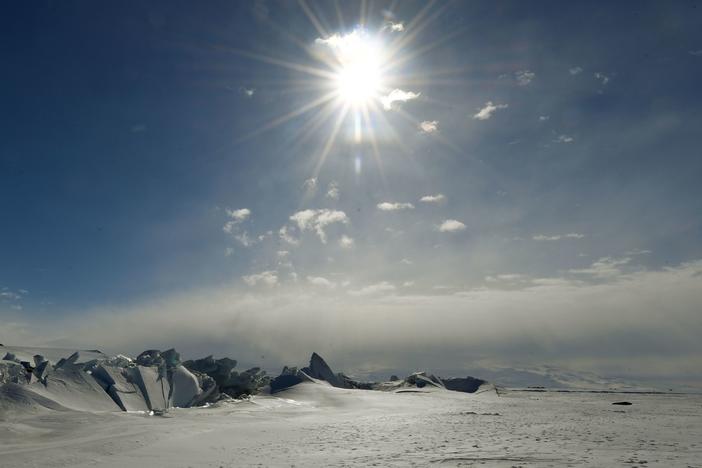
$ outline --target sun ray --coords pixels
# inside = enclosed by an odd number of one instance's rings
[[[380,153],[375,136],[375,133],[372,126],[372,122],[368,106],[364,106],[363,111],[363,118],[366,125],[368,136],[373,152],[374,157],[376,161],[384,188],[386,188],[387,184],[384,171],[382,159]]]
[[[269,28],[279,34],[281,34],[287,39],[298,46],[302,50],[307,51],[308,45],[304,40],[293,34],[286,28],[281,26],[270,18],[271,17],[267,17],[263,20]]]
[[[386,72],[389,79],[394,80],[403,80],[409,77],[417,75],[424,77],[440,77],[450,75],[458,75],[463,74],[472,69],[473,67],[466,65],[467,66],[456,67],[438,68],[427,71],[409,73],[401,72],[391,73],[390,71]]]
[[[321,127],[334,112],[338,110],[338,107],[334,103],[330,101],[322,108],[320,112],[306,122],[299,131],[299,135],[296,137],[294,145],[298,146],[306,141]]]
[[[400,36],[388,45],[388,57],[393,57],[406,47],[426,26],[430,21],[441,13],[446,6],[439,9],[426,20],[424,22],[424,18],[435,5],[436,0],[432,0],[425,5],[425,6],[412,20],[404,29],[409,32]]]
[[[458,154],[462,154],[462,150],[456,145],[439,133],[436,132],[429,135],[431,137],[435,139],[450,148]],[[401,109],[398,110],[398,115],[407,121],[413,124],[414,128],[419,128],[421,121],[415,118],[410,114],[406,112]]]
[[[329,35],[327,31],[323,26],[315,14],[307,4],[305,0],[298,0],[298,3],[307,17],[314,26],[317,31],[321,37],[328,37]]]
[[[332,100],[337,95],[333,91],[314,100],[298,109],[292,111],[269,122],[258,129],[239,139],[238,142],[242,142],[247,140],[266,131],[276,127],[294,118],[310,111]]]
[[[371,102],[370,106],[375,116],[382,120],[383,126],[386,132],[388,132],[393,143],[399,146],[402,152],[409,153],[411,152],[410,148],[408,147],[398,135],[393,125],[389,122],[383,109],[380,109],[375,102]]]
[[[413,51],[406,50],[408,46],[419,40],[420,34],[445,11],[446,5],[436,7],[436,0],[431,0],[405,25],[405,31],[396,37],[381,26],[378,31],[372,32],[366,29],[373,5],[366,0],[361,0],[358,26],[351,32],[334,32],[316,6],[305,0],[298,0],[299,7],[319,35],[313,42],[298,39],[271,22],[272,28],[288,36],[314,62],[294,61],[268,55],[235,50],[238,54],[301,74],[300,78],[293,77],[275,84],[281,88],[277,93],[292,94],[319,91],[322,95],[283,115],[277,117],[238,141],[245,140],[283,124],[294,118],[306,115],[304,123],[292,138],[293,146],[303,145],[329,123],[328,129],[316,157],[313,176],[317,176],[332,151],[339,143],[340,131],[349,136],[348,146],[360,149],[367,144],[384,184],[384,165],[378,135],[382,135],[383,144],[389,142],[405,154],[412,155],[412,150],[399,135],[390,116],[389,111],[417,125],[412,116],[402,109],[402,102],[387,108],[384,99],[395,90],[413,96],[421,94],[421,85],[434,85],[444,81],[449,82],[452,75],[460,73],[453,69],[434,70],[418,76],[402,71],[407,63],[431,51],[461,33],[454,31]],[[333,8],[340,31],[346,30],[343,11],[338,0],[334,0]],[[455,85],[466,84],[466,80],[456,80]],[[425,102],[438,102],[425,97]],[[391,6],[391,11],[397,6],[395,1]],[[442,135],[432,135],[439,140]],[[443,142],[450,147],[452,142]]]
[[[406,53],[395,60],[387,62],[387,67],[391,69],[398,67],[404,63],[417,58],[433,50],[442,44],[452,39],[466,31],[466,28],[460,28],[447,34],[433,42],[418,49],[410,53]]]
[[[343,30],[342,31],[346,29],[345,22],[343,18],[343,14],[340,7],[339,2],[339,0],[334,0],[335,10],[336,12],[339,29],[339,30]]]
[[[365,27],[367,23],[367,0],[361,0],[360,5],[359,22],[361,27]]]
[[[415,86],[438,85],[465,86],[476,82],[474,79],[457,79],[441,78],[419,77],[414,78],[398,77],[393,81],[400,86]]]
[[[320,171],[336,139],[336,137],[347,114],[349,109],[349,104],[344,104],[338,115],[331,133],[327,140],[319,157],[319,159],[314,170],[313,175],[314,177],[318,177]]]
[[[301,72],[321,78],[328,79],[334,79],[334,73],[330,71],[296,63],[260,54],[257,54],[250,52],[237,49],[226,49],[231,53],[244,56],[262,62]]]

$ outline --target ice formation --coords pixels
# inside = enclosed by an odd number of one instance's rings
[[[312,353],[308,367],[284,367],[280,375],[271,379],[258,367],[236,371],[237,361],[226,357],[217,359],[212,356],[181,362],[180,354],[173,349],[163,351],[154,349],[144,351],[133,360],[123,355],[110,357],[95,350],[73,352],[67,357],[60,357],[59,350],[45,349],[38,353],[30,353],[30,348],[9,348],[0,362],[0,406],[13,402],[18,405],[98,411],[150,412],[160,414],[173,407],[187,407],[198,406],[225,398],[239,398],[260,393],[275,393],[305,382],[324,383],[338,388],[391,391],[428,388],[466,392],[475,392],[485,381],[471,377],[443,379],[423,372],[414,373],[403,379],[393,376],[389,382],[361,382],[341,373],[336,373],[318,353]]]
[[[472,377],[443,379],[424,372],[416,372],[403,379],[393,375],[388,382],[365,382],[356,380],[342,373],[334,373],[324,359],[318,353],[313,353],[308,366],[299,370],[295,367],[284,367],[280,375],[272,380],[270,384],[270,389],[272,393],[280,391],[306,381],[325,381],[333,387],[369,390],[396,391],[409,388],[420,388],[429,387],[462,392],[473,393],[488,382]]]

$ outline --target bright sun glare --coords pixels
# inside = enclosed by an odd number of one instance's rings
[[[418,127],[421,123],[401,109],[403,103],[418,98],[421,93],[413,90],[404,90],[398,87],[407,82],[408,76],[401,73],[400,65],[408,61],[412,56],[404,51],[414,38],[412,34],[405,35],[405,26],[400,23],[385,24],[377,30],[369,30],[360,25],[348,33],[330,33],[324,29],[312,12],[307,12],[319,35],[304,51],[320,65],[311,65],[253,53],[250,57],[310,76],[310,80],[301,87],[317,89],[321,94],[287,113],[273,119],[244,138],[250,138],[304,114],[310,115],[300,132],[300,142],[306,139],[326,126],[324,141],[314,156],[317,160],[312,177],[316,177],[339,137],[355,144],[369,144],[372,154],[382,171],[382,163],[378,143],[382,139],[395,141],[401,145],[384,114],[391,111]],[[356,160],[356,172],[360,172],[360,160]],[[361,24],[367,23],[363,17]]]
[[[343,102],[354,107],[366,106],[373,100],[378,100],[382,86],[382,51],[381,44],[358,30],[344,36],[333,36],[325,41],[327,45],[331,47],[335,54],[336,62],[334,83],[336,91]]]

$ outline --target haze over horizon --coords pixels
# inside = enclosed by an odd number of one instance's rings
[[[340,369],[371,373],[388,370],[561,366],[624,379],[673,382],[702,387],[702,193],[700,156],[702,44],[702,9],[694,2],[501,2],[160,2],[76,3],[9,3],[2,18],[3,86],[0,90],[3,136],[0,143],[0,344],[81,347],[120,353],[174,347],[189,357],[213,353],[264,366],[301,363],[315,350]]]

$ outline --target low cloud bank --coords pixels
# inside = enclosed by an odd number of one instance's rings
[[[89,310],[52,324],[7,322],[0,331],[0,342],[8,344],[58,345],[136,353],[148,348],[176,347],[186,357],[210,354],[229,355],[245,363],[255,363],[271,368],[303,362],[312,350],[321,353],[339,368],[368,370],[394,368],[470,368],[477,359],[524,365],[561,364],[613,374],[661,378],[667,376],[702,380],[702,344],[699,339],[702,332],[699,310],[702,299],[702,260],[658,271],[643,271],[621,275],[599,284],[563,281],[546,282],[516,290],[484,289],[444,295],[408,295],[390,288],[381,295],[353,295],[339,289],[320,292],[314,285],[282,286],[255,293],[245,292],[233,287],[199,291],[121,307]]]

